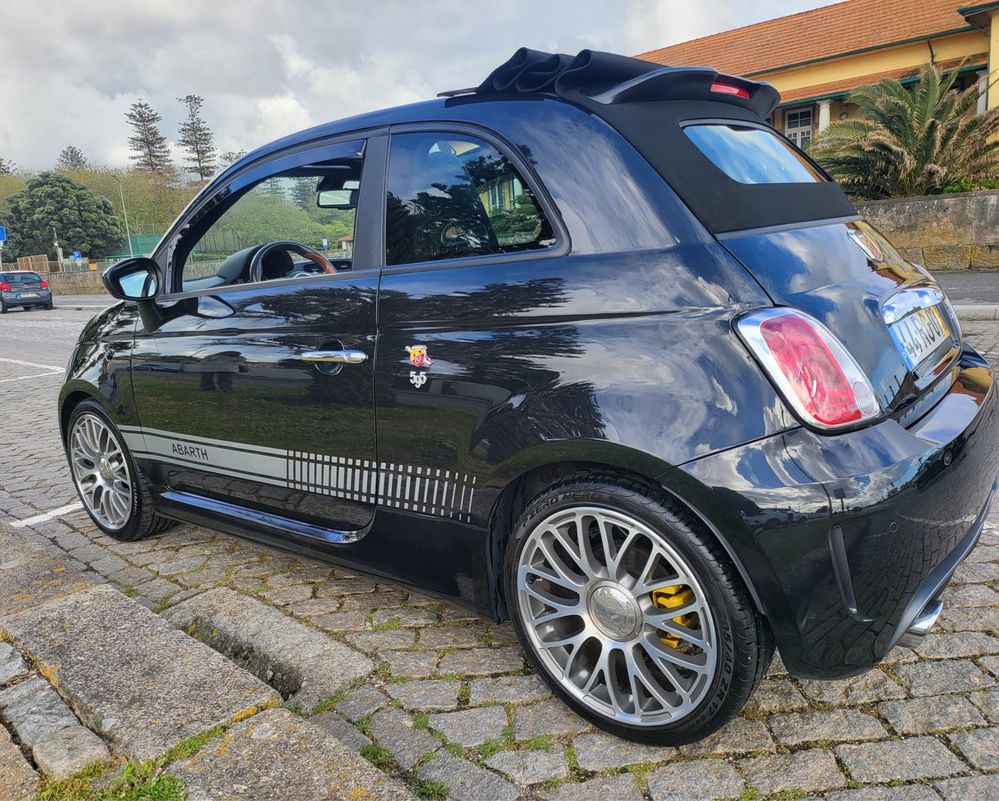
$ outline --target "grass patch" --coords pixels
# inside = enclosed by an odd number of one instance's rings
[[[383,770],[388,770],[396,767],[396,760],[390,751],[382,745],[374,743],[368,743],[361,749],[360,754],[375,766]]]
[[[153,762],[127,763],[123,770],[106,787],[94,788],[92,783],[101,776],[105,769],[101,766],[91,767],[65,780],[49,784],[34,797],[34,801],[184,801],[187,795],[184,784],[175,777],[162,774],[160,766]]]
[[[224,726],[218,726],[188,738],[179,743],[169,750],[162,760],[163,764],[168,764],[178,760],[189,758],[199,751],[211,740],[221,736],[224,732]]]
[[[366,715],[356,720],[354,724],[363,735],[371,737],[372,728],[371,715]]]
[[[524,750],[551,750],[554,741],[551,735],[543,734],[531,738],[523,742],[520,747]]]
[[[401,628],[401,618],[397,617],[391,617],[383,622],[373,626],[373,631],[389,631]]]
[[[429,801],[442,801],[448,797],[448,787],[443,783],[436,780],[422,780],[415,787],[418,796]]]
[[[427,714],[417,714],[413,716],[413,725],[414,729],[427,729],[429,725],[429,719]]]
[[[487,760],[492,756],[501,751],[508,749],[512,743],[506,740],[491,740],[477,746],[473,749],[483,760]]]

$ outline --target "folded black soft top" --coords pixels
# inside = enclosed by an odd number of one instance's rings
[[[716,234],[855,217],[858,213],[835,182],[767,184],[745,184],[732,179],[708,159],[682,130],[685,126],[699,121],[765,126],[780,97],[771,85],[725,74],[708,67],[670,67],[617,54],[582,49],[576,56],[520,48],[477,87],[441,93],[445,96],[467,95],[509,97],[521,94],[554,96],[582,107],[601,118],[623,135],[648,161],[711,232]],[[739,91],[718,92],[719,85]]]

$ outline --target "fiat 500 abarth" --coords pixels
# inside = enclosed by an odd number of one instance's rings
[[[150,257],[121,261],[104,278],[120,303],[96,316],[80,336],[59,401],[61,428],[76,487],[93,521],[112,538],[138,540],[183,519],[452,598],[496,620],[510,618],[531,664],[569,706],[599,726],[626,737],[660,743],[686,743],[713,731],[744,706],[776,648],[795,677],[834,678],[857,674],[926,632],[940,611],[940,592],[979,536],[999,469],[999,434],[992,369],[963,339],[953,309],[933,278],[864,222],[835,182],[765,122],[779,98],[773,87],[702,68],[671,68],[587,50],[574,57],[520,51],[479,86],[420,103],[324,125],[267,145],[225,170],[192,202]]]

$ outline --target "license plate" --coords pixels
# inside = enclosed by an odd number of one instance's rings
[[[932,354],[943,344],[953,338],[946,320],[936,306],[919,309],[893,324],[889,328],[905,359],[910,370],[913,370]]]
[[[29,292],[24,292],[26,293],[21,293],[19,297],[22,299],[38,298],[41,295],[39,293]]]

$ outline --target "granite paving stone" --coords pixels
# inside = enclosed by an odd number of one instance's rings
[[[746,781],[765,795],[793,791],[818,791],[838,788],[846,785],[847,781],[829,750],[814,748],[786,754],[775,754],[740,760],[738,766]]]
[[[643,797],[632,775],[627,773],[613,776],[593,778],[581,783],[570,783],[562,784],[553,791],[547,792],[544,797],[550,801],[642,801]],[[689,797],[684,801],[695,801]]]
[[[521,671],[524,666],[524,660],[520,648],[485,648],[453,651],[444,655],[440,660],[439,672],[443,674],[457,673],[469,676],[477,676]]]
[[[485,762],[488,766],[504,774],[519,785],[532,785],[551,779],[562,779],[568,775],[568,764],[563,754],[540,750],[512,751],[500,751]]]
[[[455,756],[445,751],[439,751],[434,757],[419,768],[418,775],[421,780],[440,781],[449,788],[449,797],[455,801],[514,801],[519,796],[516,787],[495,773],[479,767],[464,759]]]
[[[949,610],[945,610],[939,621],[940,628],[955,631],[999,631],[999,608],[986,608],[956,607]]]
[[[336,632],[353,631],[364,631],[367,627],[367,615],[362,611],[337,613],[315,617],[312,621],[316,626],[325,630]]]
[[[988,728],[984,729],[977,729],[950,734],[949,739],[975,768],[985,771],[990,771],[999,768],[999,728]]]
[[[211,741],[191,758],[174,763],[167,770],[188,784],[190,801],[315,801],[319,799],[379,801],[415,801],[415,797],[403,784],[380,771],[321,728],[285,710],[268,710],[234,726],[221,737]]]
[[[430,652],[406,650],[400,650],[394,651],[389,650],[380,652],[379,656],[387,662],[393,675],[411,678],[423,678],[430,677],[435,671],[439,656],[438,652]]]
[[[368,685],[362,685],[346,694],[342,700],[334,706],[337,710],[353,721],[370,715],[387,704],[389,699],[380,691]]]
[[[464,648],[475,647],[484,645],[484,629],[480,626],[470,625],[468,626],[431,626],[420,629],[419,640],[420,647],[427,648]]]
[[[945,695],[925,697],[911,700],[891,701],[884,702],[878,705],[878,710],[899,734],[924,734],[962,727],[985,725],[986,722],[975,707],[967,698],[957,695]]]
[[[366,631],[355,633],[349,633],[346,638],[354,645],[365,652],[376,653],[383,650],[400,649],[408,648],[413,645],[416,639],[416,632],[411,629],[396,629],[384,631]]]
[[[602,732],[596,731],[577,736],[573,742],[573,747],[579,767],[584,770],[597,772],[609,769],[624,767],[628,765],[664,762],[676,756],[676,748],[640,744]]]
[[[12,740],[6,729],[0,726],[0,797],[6,801],[26,801],[34,796],[40,785],[40,778]]]
[[[930,633],[915,649],[921,657],[932,659],[950,659],[960,657],[976,656],[999,653],[999,637],[994,637],[979,631],[964,631],[951,633]]]
[[[393,607],[391,608],[376,609],[372,614],[372,625],[379,626],[397,620],[400,626],[407,627],[421,627],[437,623],[437,615],[431,610],[424,608],[403,608]]]
[[[460,682],[456,680],[428,679],[399,682],[388,684],[385,688],[391,697],[402,703],[406,708],[426,711],[447,710],[455,708],[457,704],[457,697],[460,686]]]
[[[371,718],[371,732],[380,744],[389,750],[404,770],[412,769],[424,755],[435,752],[441,747],[441,743],[425,730],[415,728],[412,717],[401,710],[391,708],[375,713]]]
[[[226,588],[215,588],[164,611],[163,616],[176,626],[210,645],[285,694],[288,703],[308,710],[371,673],[375,666],[369,659],[346,645],[284,614],[261,601]]]
[[[924,662],[898,666],[895,671],[913,696],[928,696],[994,687],[995,681],[970,660],[957,659],[938,662]]]
[[[996,801],[999,797],[999,774],[992,774],[945,780],[936,782],[934,786],[944,801]]]
[[[983,607],[999,605],[999,593],[983,585],[952,585],[947,587],[941,597],[945,609],[952,606]]]
[[[488,741],[500,739],[507,724],[507,715],[502,707],[490,706],[429,715],[429,726],[440,732],[450,741],[468,747],[480,745]]]
[[[931,787],[920,784],[909,784],[909,785],[890,787],[877,786],[864,788],[835,791],[830,793],[825,796],[826,801],[940,801],[940,797]]]
[[[776,747],[765,725],[760,721],[747,718],[735,718],[720,729],[697,742],[679,747],[679,753],[683,755],[705,755],[742,753],[756,751],[773,751]]]
[[[334,711],[330,710],[308,718],[311,723],[320,727],[352,750],[358,752],[365,746],[371,743],[370,739],[366,736],[353,724]]]
[[[374,609],[399,606],[404,603],[405,597],[402,593],[396,590],[384,590],[368,595],[349,595],[344,598],[341,609],[345,611],[352,611],[361,610],[368,612]]]
[[[837,746],[835,752],[854,780],[871,783],[878,782],[883,783],[900,780],[904,781],[944,777],[965,772],[967,768],[942,742],[932,737],[916,737],[905,740]]]
[[[801,682],[801,688],[804,694],[812,700],[833,705],[853,705],[905,697],[905,692],[881,670],[876,668],[858,676],[843,680],[829,681],[810,680]],[[901,671],[910,666],[901,665],[896,670]]]
[[[999,656],[987,656],[979,658],[978,661],[984,668],[995,676],[999,677]]]
[[[734,767],[726,761],[719,759],[705,759],[674,763],[651,772],[646,779],[650,795],[654,801],[705,801],[716,799],[739,798],[743,794],[744,784]]]
[[[30,747],[62,729],[78,725],[77,719],[56,692],[43,681],[36,691],[19,699],[14,703],[2,706],[2,716],[13,727],[22,743]]]
[[[983,692],[970,693],[967,697],[979,710],[983,716],[993,723],[999,723],[999,690],[994,689]]]
[[[551,697],[551,692],[541,679],[535,674],[529,675],[517,675],[475,679],[471,683],[470,705],[477,705],[489,703],[523,703],[543,700]]]
[[[281,702],[276,692],[216,652],[172,627],[169,623],[109,587],[94,587],[13,615],[0,618],[0,629],[16,647],[48,670],[85,725],[109,741],[117,752],[137,760],[157,757],[178,742],[249,711]]]
[[[875,717],[854,709],[835,709],[837,710],[794,713],[783,713],[772,715],[769,719],[770,726],[778,740],[784,745],[795,746],[817,741],[851,741],[874,740],[886,737],[887,733],[882,725]]]
[[[578,733],[592,728],[589,723],[577,715],[561,702],[555,699],[551,699],[542,702],[517,707],[514,716],[515,738],[520,741],[530,739],[536,736],[546,734],[557,735]]]
[[[761,682],[747,704],[747,710],[765,714],[796,711],[808,708],[808,703],[801,693],[789,679],[767,679]]]
[[[0,686],[29,675],[28,674],[28,667],[19,653],[9,644],[0,642]]]
[[[78,723],[74,720],[74,724],[52,733],[36,742],[32,748],[32,758],[39,769],[49,778],[55,780],[65,779],[91,765],[110,761],[111,755],[103,740],[88,729]]]

